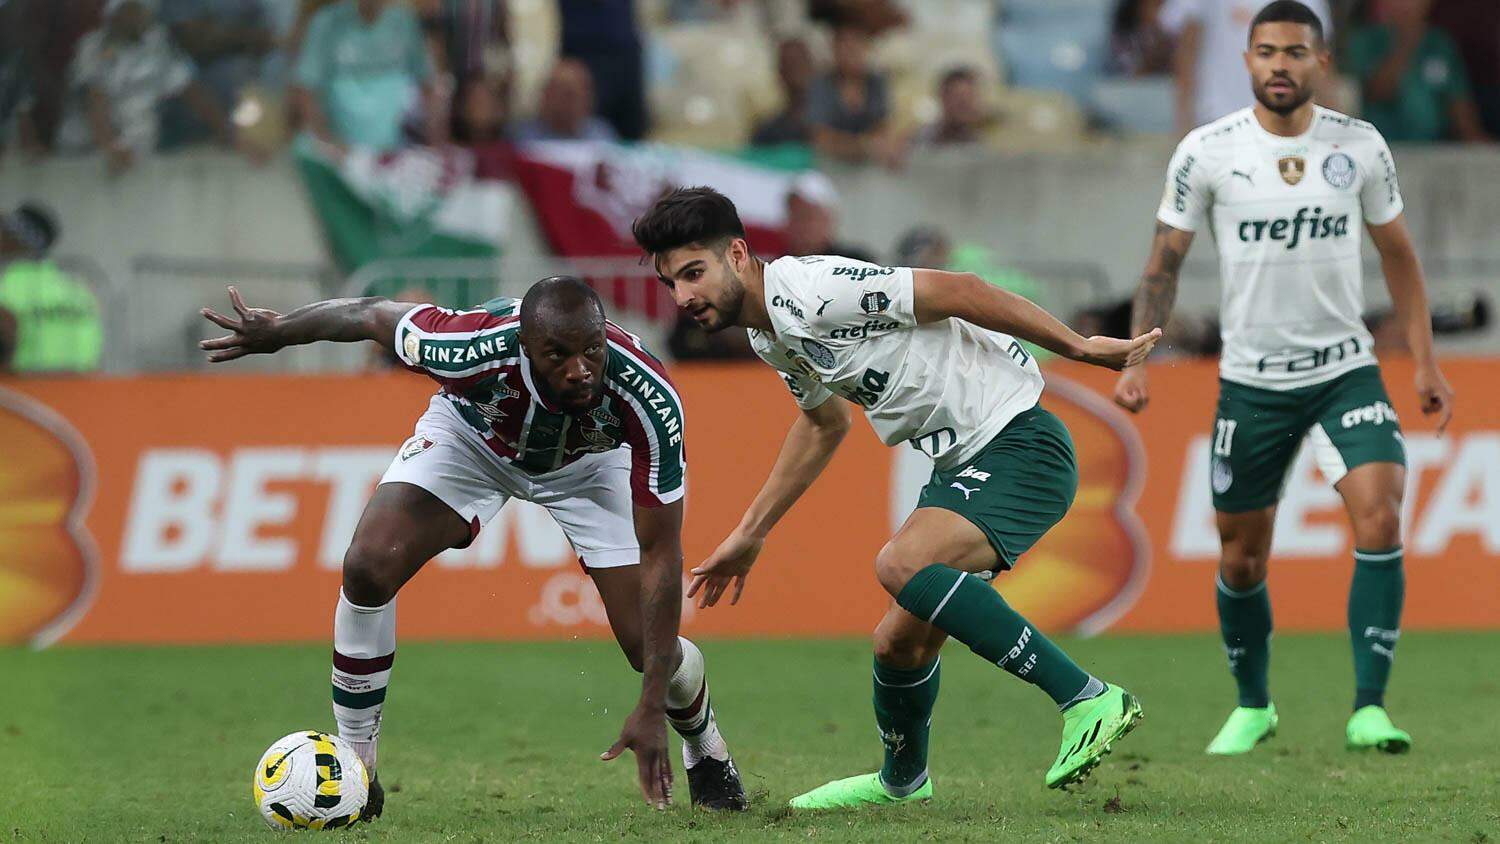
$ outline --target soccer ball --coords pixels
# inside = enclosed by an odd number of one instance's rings
[[[315,731],[298,731],[279,739],[263,754],[253,774],[253,794],[257,808],[268,825],[276,829],[305,829],[328,830],[349,826],[356,822],[368,799],[369,777],[365,767],[351,745],[337,736]]]

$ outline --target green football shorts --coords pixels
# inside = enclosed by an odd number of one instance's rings
[[[1018,415],[965,466],[952,472],[934,471],[919,496],[917,507],[935,507],[955,512],[978,527],[986,536],[997,553],[999,569],[1007,569],[1065,515],[1072,503],[1078,487],[1078,473],[1072,439],[1065,425],[1055,415],[1038,405]]]
[[[1253,387],[1222,380],[1212,443],[1210,476],[1215,510],[1229,514],[1269,508],[1280,499],[1288,472],[1305,437],[1313,451],[1321,471],[1335,485],[1353,467],[1372,462],[1391,462],[1405,465],[1405,450],[1397,417],[1391,406],[1377,366],[1371,365],[1353,370],[1321,384],[1281,391]]]

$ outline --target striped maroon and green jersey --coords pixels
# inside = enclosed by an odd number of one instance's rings
[[[535,389],[530,363],[519,346],[519,300],[499,297],[471,310],[457,311],[423,304],[404,315],[393,337],[396,354],[408,369],[429,375],[440,384],[440,392],[498,456],[533,474],[554,471],[586,455],[626,446],[632,450],[631,486],[637,506],[657,506],[679,500],[684,493],[685,459],[682,404],[662,364],[643,347],[639,339],[610,322],[606,324],[608,350],[601,404],[581,415],[555,412]]]

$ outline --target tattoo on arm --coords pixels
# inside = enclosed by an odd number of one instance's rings
[[[1184,255],[1172,242],[1176,229],[1157,221],[1153,239],[1152,254],[1133,301],[1132,334],[1138,335],[1165,324],[1171,313],[1175,300],[1179,274]]]

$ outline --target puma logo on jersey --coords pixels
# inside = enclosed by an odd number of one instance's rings
[[[1247,172],[1239,170],[1232,170],[1232,176],[1236,176],[1245,179],[1250,185],[1254,186],[1254,181],[1253,177],[1254,171],[1253,168],[1251,171]]]
[[[955,481],[949,486],[960,491],[965,495],[965,501],[970,500],[972,493],[979,491],[979,488],[968,488]]]
[[[837,298],[826,298],[819,296],[817,297],[822,300],[822,304],[815,313],[816,316],[822,316],[828,305],[832,303]]]
[[[1392,422],[1399,422],[1396,413],[1390,405],[1383,401],[1378,401],[1370,405],[1350,410],[1341,415],[1341,424],[1344,429],[1348,429],[1364,423],[1369,423],[1379,426],[1388,420]]]
[[[1308,239],[1320,239],[1344,237],[1349,234],[1349,218],[1347,214],[1336,216],[1321,217],[1323,210],[1320,206],[1311,208],[1303,207],[1291,218],[1244,220],[1239,224],[1238,233],[1240,242],[1285,241],[1287,250],[1295,248],[1303,241],[1304,228]]]

